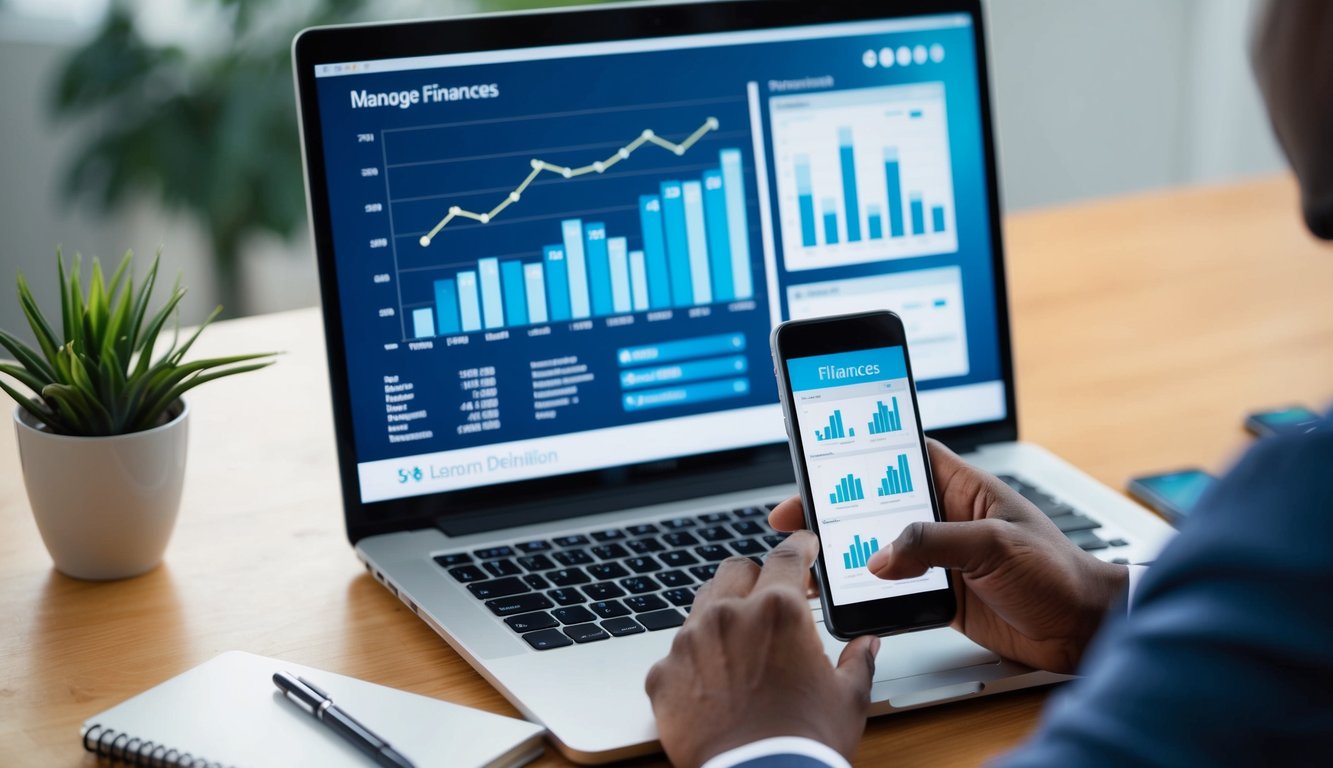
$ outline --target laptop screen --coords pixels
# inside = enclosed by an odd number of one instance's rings
[[[781,320],[887,308],[903,316],[926,429],[993,422],[1006,417],[983,120],[971,21],[964,14],[316,65],[315,72],[335,270],[361,501],[366,503],[463,490],[785,442],[768,345],[769,332]]]

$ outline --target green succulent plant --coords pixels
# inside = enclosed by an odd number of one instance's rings
[[[98,260],[94,259],[86,293],[81,285],[82,259],[76,255],[71,271],[66,270],[64,256],[57,250],[62,333],[58,335],[37,304],[21,271],[17,280],[18,300],[38,344],[34,350],[9,333],[0,330],[0,345],[16,359],[0,362],[0,373],[6,374],[33,393],[29,397],[0,378],[0,387],[52,433],[74,436],[111,436],[156,428],[173,415],[172,408],[186,391],[216,379],[260,369],[272,364],[274,353],[245,354],[184,362],[185,356],[209,322],[221,312],[220,306],[182,342],[177,308],[186,293],[178,278],[164,304],[150,312],[150,304],[157,280],[159,260],[156,256],[142,283],[135,285],[132,252],[127,252],[108,282]],[[174,318],[169,340],[164,332]]]

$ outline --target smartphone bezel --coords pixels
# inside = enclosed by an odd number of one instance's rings
[[[929,480],[926,484],[933,518],[937,521],[943,520],[935,488],[929,455],[925,448],[925,435],[920,422],[915,382],[903,322],[889,310],[781,323],[772,332],[771,343],[781,402],[791,449],[793,466],[808,528],[818,536],[818,521],[814,513],[813,492],[805,464],[804,442],[793,406],[793,395],[786,365],[789,359],[895,346],[903,347],[912,410],[923,463]],[[841,605],[833,604],[823,550],[815,562],[815,571],[820,583],[820,598],[826,628],[837,638],[847,640],[865,634],[888,635],[949,625],[957,612],[953,573],[946,570],[946,588],[921,593]]]

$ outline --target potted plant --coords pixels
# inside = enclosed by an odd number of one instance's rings
[[[17,282],[19,301],[36,341],[36,349],[0,330],[0,344],[15,360],[0,362],[0,372],[17,382],[17,387],[0,378],[0,387],[18,402],[14,418],[26,489],[43,540],[59,571],[77,578],[97,580],[124,578],[143,573],[159,564],[179,510],[186,456],[189,409],[182,395],[202,383],[272,365],[272,353],[238,355],[185,362],[186,354],[217,311],[182,341],[176,310],[185,293],[178,280],[162,306],[149,308],[159,269],[156,257],[141,284],[135,284],[132,253],[127,253],[108,281],[96,259],[85,291],[81,285],[82,260],[76,256],[71,272],[57,251],[60,294],[59,335],[38,306],[21,272]]]

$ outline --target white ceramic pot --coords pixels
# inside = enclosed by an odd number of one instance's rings
[[[27,493],[40,533],[57,569],[78,579],[109,580],[140,575],[159,564],[172,532],[180,504],[187,453],[188,406],[180,400],[170,412],[175,416],[169,423],[147,431],[109,437],[69,437],[48,432],[22,408],[16,408],[14,421]]]

